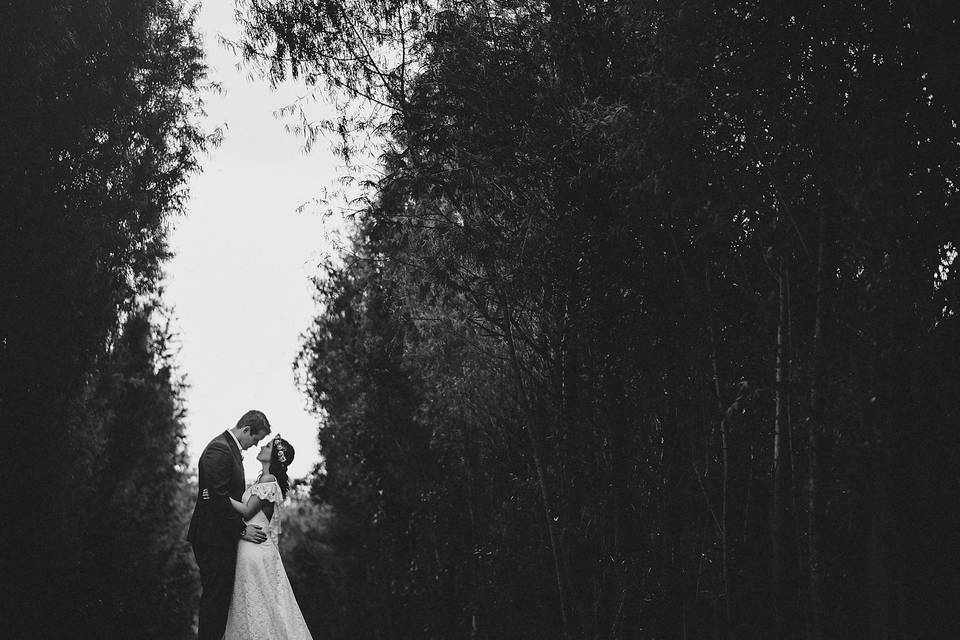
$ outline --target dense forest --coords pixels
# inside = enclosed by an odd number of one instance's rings
[[[319,415],[322,460],[298,518],[324,525],[300,527],[286,550],[294,585],[318,638],[809,638],[946,638],[958,633],[960,446],[958,279],[953,267],[958,239],[959,4],[946,2],[822,3],[577,0],[542,1],[252,0],[243,4],[245,58],[270,81],[297,76],[338,101],[340,118],[324,123],[303,109],[298,127],[311,142],[331,133],[347,162],[379,138],[383,151],[367,197],[357,205],[353,242],[315,280],[320,313],[306,334],[296,370]]]
[[[183,437],[183,389],[160,291],[161,265],[169,253],[166,238],[169,219],[184,209],[186,179],[196,167],[196,154],[211,141],[196,127],[205,75],[203,53],[193,27],[195,13],[178,0],[48,0],[0,4],[0,419],[5,433],[5,467],[2,584],[2,635],[6,638],[190,638],[199,587],[194,562],[184,536],[192,502]]]
[[[950,638],[960,634],[960,318],[958,183],[960,164],[960,4],[945,1],[868,3],[669,0],[241,0],[239,53],[268,83],[295,76],[338,104],[336,119],[316,121],[306,106],[293,124],[310,144],[327,136],[348,166],[370,148],[380,148],[378,171],[364,176],[368,195],[354,204],[354,236],[316,277],[317,318],[306,330],[294,372],[317,413],[320,466],[294,492],[284,516],[282,553],[301,607],[317,640],[748,638]],[[199,583],[184,533],[194,497],[184,442],[184,390],[161,292],[169,221],[186,209],[186,183],[211,137],[197,126],[207,79],[193,9],[180,0],[21,1],[0,5],[0,412],[7,438],[2,613],[4,638],[191,638]]]

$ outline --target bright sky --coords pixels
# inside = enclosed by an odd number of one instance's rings
[[[319,140],[308,155],[301,150],[304,141],[284,130],[284,122],[272,114],[306,91],[292,83],[271,91],[267,83],[236,68],[238,60],[218,43],[218,34],[236,40],[239,32],[233,18],[233,0],[206,0],[199,15],[199,29],[203,33],[212,78],[226,89],[223,95],[207,95],[207,129],[225,125],[223,144],[201,159],[204,170],[190,181],[191,196],[187,216],[175,220],[170,240],[175,257],[167,266],[165,301],[174,309],[175,325],[182,347],[177,360],[187,382],[187,440],[194,470],[200,452],[209,440],[234,424],[245,411],[254,407],[265,412],[275,432],[283,435],[297,450],[290,477],[303,477],[319,459],[316,440],[317,420],[306,410],[307,400],[294,385],[292,364],[298,352],[301,336],[316,313],[310,276],[318,274],[317,266],[332,249],[330,234],[345,224],[341,220],[323,219],[317,208],[296,209],[335,185],[338,163],[324,140]],[[252,448],[243,455],[247,480],[252,481],[260,470]]]

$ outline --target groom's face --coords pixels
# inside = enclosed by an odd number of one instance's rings
[[[240,443],[242,448],[245,450],[257,444],[269,434],[269,431],[254,431],[249,427],[244,427],[237,439]]]

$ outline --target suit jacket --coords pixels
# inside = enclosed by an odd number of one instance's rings
[[[243,529],[244,522],[241,516],[231,505],[230,498],[240,500],[245,489],[245,479],[240,450],[232,437],[225,431],[210,442],[201,455],[198,465],[198,494],[195,508],[186,538],[195,546],[235,546]],[[205,488],[209,494],[208,500],[202,497]]]

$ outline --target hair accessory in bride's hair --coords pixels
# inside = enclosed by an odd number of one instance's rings
[[[286,465],[287,463],[285,448],[282,441],[280,434],[278,433],[273,440],[273,445],[276,456],[278,460],[282,463]]]

